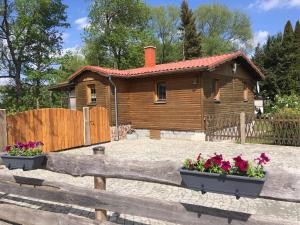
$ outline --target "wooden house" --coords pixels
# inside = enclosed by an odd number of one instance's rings
[[[179,134],[189,135],[204,132],[204,115],[238,112],[254,112],[254,89],[257,81],[264,79],[264,76],[245,54],[239,51],[228,54],[156,65],[155,47],[145,47],[145,67],[125,70],[112,69],[94,66],[86,66],[80,69],[70,76],[66,82],[52,87],[51,90],[67,90],[72,94],[72,106],[79,110],[86,106],[101,106],[106,107],[110,115],[112,126],[118,121],[118,125],[128,125],[147,136],[173,136]],[[116,106],[118,111],[116,117]]]

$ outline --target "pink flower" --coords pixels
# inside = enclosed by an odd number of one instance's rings
[[[260,157],[255,159],[256,160],[257,160],[259,165],[265,164],[270,161],[269,157],[268,156],[267,157],[265,153],[261,153]]]
[[[222,163],[221,167],[224,171],[228,172],[230,170],[231,166],[230,162],[228,161],[222,161]]]

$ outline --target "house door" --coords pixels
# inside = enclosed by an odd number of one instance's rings
[[[107,108],[103,107],[92,107],[94,108],[90,108],[90,130],[91,144],[94,144],[108,142],[111,140],[110,133],[110,128],[108,112]]]

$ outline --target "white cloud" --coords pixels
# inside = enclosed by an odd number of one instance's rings
[[[291,8],[296,7],[300,8],[300,0],[256,0],[255,2],[250,4],[249,7],[252,8],[257,8],[262,10],[267,11],[277,8]]]
[[[75,24],[79,25],[78,26],[78,29],[83,29],[89,26],[90,24],[87,17],[83,17],[81,18],[77,18],[79,19],[75,20]]]
[[[259,31],[254,33],[253,44],[254,48],[255,47],[259,44],[263,45],[264,44],[265,44],[269,35],[269,32],[267,31],[260,31],[262,30]]]

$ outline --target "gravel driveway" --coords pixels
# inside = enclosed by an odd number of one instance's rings
[[[159,140],[141,139],[139,140],[127,140],[103,144],[106,148],[106,155],[120,159],[161,160],[167,160],[182,161],[187,157],[193,158],[200,152],[204,155],[211,155],[216,152],[221,153],[227,158],[231,158],[241,153],[246,158],[250,159],[258,155],[262,152],[266,152],[272,160],[268,166],[273,170],[285,169],[300,174],[300,147],[295,147],[277,146],[253,144],[242,145],[224,142],[203,142],[175,140]],[[151,197],[161,199],[191,203],[212,207],[261,215],[267,218],[289,220],[293,224],[300,224],[300,204],[275,201],[271,200],[241,198],[240,200],[236,200],[235,197],[209,193],[203,195],[197,192],[181,188],[143,182],[112,179],[107,179],[107,190],[127,194]],[[69,213],[94,218],[93,210],[74,206],[58,204],[54,204],[50,202],[42,201],[38,203],[29,199],[22,199],[12,196],[8,196],[0,200],[39,209],[49,210],[55,212]],[[9,171],[5,168],[1,168],[0,173],[19,175],[40,178],[55,181],[61,181],[86,187],[93,188],[93,178],[89,177],[80,178],[76,178],[66,175],[58,174],[43,170],[37,170],[29,172],[24,172],[20,170]],[[110,219],[121,224],[171,224],[165,222],[159,221],[127,215],[119,215],[110,213],[111,217]],[[59,154],[69,154],[92,155],[91,147],[69,150]]]

